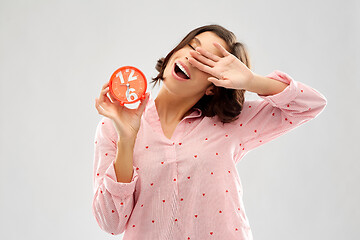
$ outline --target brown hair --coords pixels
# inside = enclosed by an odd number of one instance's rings
[[[204,116],[211,117],[217,115],[223,123],[228,123],[238,119],[238,115],[241,113],[243,106],[245,89],[231,89],[217,86],[212,83],[214,87],[213,95],[204,95],[192,108],[200,108]],[[216,24],[206,25],[195,29],[188,33],[178,45],[164,58],[159,58],[155,67],[159,74],[154,78],[152,78],[153,88],[159,80],[163,80],[163,73],[166,66],[173,53],[174,53],[185,46],[197,35],[206,31],[212,31],[226,42],[230,50],[229,52],[235,56],[250,69],[251,67],[249,56],[244,44],[240,42],[238,42],[234,33],[221,26]]]

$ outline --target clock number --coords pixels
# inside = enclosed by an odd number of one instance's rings
[[[134,72],[136,72],[132,69],[131,68],[131,72],[129,76],[128,77],[127,82],[128,82],[132,81],[137,80],[137,76],[134,76]],[[124,78],[121,71],[117,73],[116,76],[116,77],[120,78],[120,80],[121,84],[125,84]],[[126,69],[126,71],[127,73],[129,69]]]
[[[121,71],[117,73],[116,76],[116,77],[120,78],[121,84],[125,84],[123,76]]]
[[[127,100],[130,101],[134,101],[138,99],[138,95],[136,94],[136,90],[134,88],[130,88],[129,91],[129,93],[131,94],[127,95]]]
[[[128,78],[128,82],[132,81],[137,79],[137,76],[133,76],[135,71],[132,69],[131,68],[131,72]]]

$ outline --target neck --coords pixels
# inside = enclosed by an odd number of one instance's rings
[[[177,95],[173,95],[166,91],[160,90],[155,100],[155,104],[160,120],[166,124],[171,124],[180,122],[181,120],[192,112],[191,108],[193,107],[202,96],[196,97],[182,97]]]

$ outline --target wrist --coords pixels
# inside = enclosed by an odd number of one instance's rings
[[[134,145],[136,140],[136,136],[128,137],[120,137],[119,135],[119,138],[117,142],[117,145],[125,146],[128,145]]]
[[[252,92],[255,87],[256,89],[256,86],[254,86],[258,83],[256,83],[259,77],[260,76],[254,73],[253,74],[251,79],[249,79],[249,81],[247,83],[246,87],[243,88],[247,91],[248,91]]]

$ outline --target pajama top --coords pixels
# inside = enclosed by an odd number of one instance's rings
[[[104,117],[98,122],[94,142],[93,194],[92,212],[98,224],[103,231],[113,235],[123,234],[123,240],[200,240],[215,239],[238,240],[251,240],[253,237],[242,199],[243,191],[236,165],[249,151],[278,137],[314,118],[326,107],[327,100],[321,93],[305,84],[295,80],[287,74],[277,69],[265,76],[289,84],[282,92],[272,95],[257,95],[263,99],[244,102],[242,111],[234,122],[222,124],[218,117],[204,117],[200,109],[192,108],[192,113],[180,120],[170,140],[163,133],[154,100],[151,95],[141,118],[141,124],[135,143],[133,153],[133,177],[130,183],[117,182],[114,165],[117,149],[118,136],[111,119]]]

